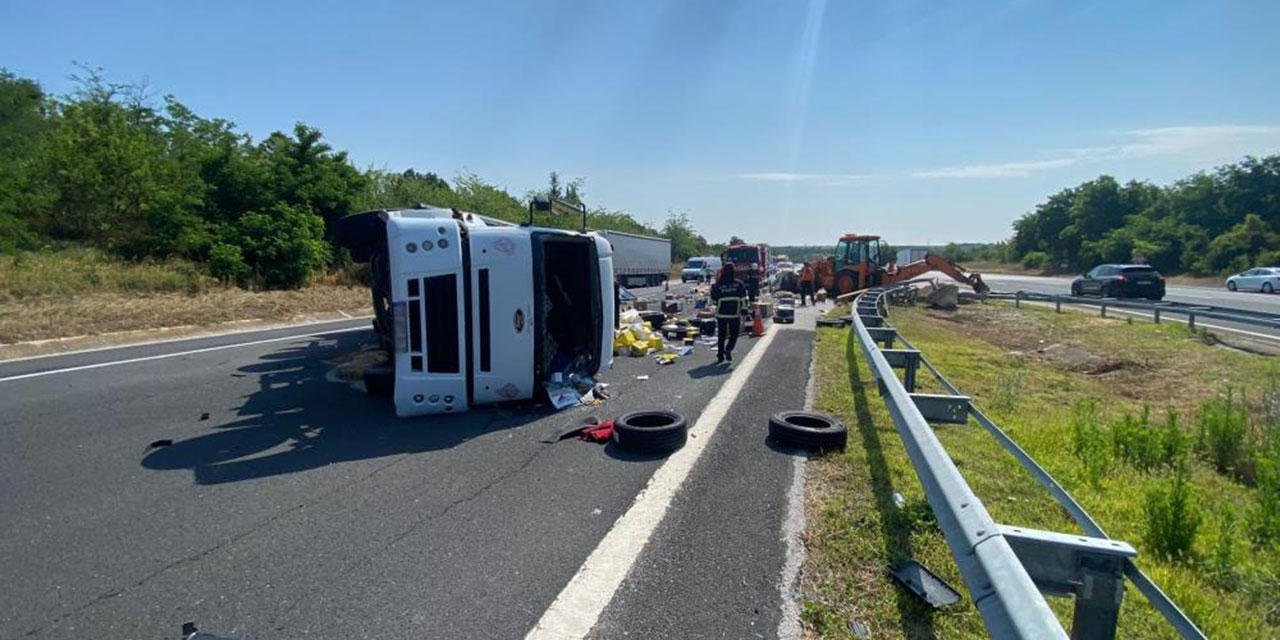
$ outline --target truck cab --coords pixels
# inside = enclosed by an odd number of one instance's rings
[[[592,376],[612,365],[612,335],[615,319],[611,244],[596,234],[519,226],[454,209],[422,207],[359,213],[340,220],[335,231],[339,245],[350,250],[353,260],[370,264],[375,330],[388,357],[396,415],[408,416],[466,411],[470,405],[535,398],[554,372]]]

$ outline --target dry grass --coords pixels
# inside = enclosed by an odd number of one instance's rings
[[[893,308],[890,321],[1074,495],[1109,533],[1138,547],[1140,564],[1212,637],[1267,638],[1280,634],[1280,602],[1275,589],[1280,571],[1280,548],[1252,546],[1241,529],[1232,529],[1226,513],[1244,514],[1257,490],[1237,483],[1196,462],[1190,479],[1205,511],[1206,520],[1189,559],[1162,561],[1143,548],[1142,498],[1147,489],[1167,481],[1167,472],[1143,472],[1124,464],[1113,466],[1097,486],[1091,486],[1072,450],[1071,406],[1079,398],[1098,398],[1106,420],[1149,404],[1157,416],[1174,407],[1191,417],[1197,404],[1229,384],[1255,398],[1280,375],[1280,360],[1214,347],[1182,326],[1108,320],[1039,308],[968,304],[952,314],[915,308]],[[868,370],[844,330],[819,329],[816,353],[818,375],[815,408],[840,417],[851,429],[848,449],[816,459],[808,468],[806,548],[808,552],[802,583],[806,632],[813,637],[849,638],[848,621],[856,620],[871,628],[871,637],[948,638],[987,637],[971,600],[941,611],[932,611],[894,584],[885,573],[888,564],[908,557],[920,561],[965,593],[956,565],[930,514],[922,490]],[[1059,506],[986,432],[972,424],[965,426],[937,426],[934,430],[973,489],[998,521],[1058,531],[1078,531]],[[1129,589],[1121,612],[1120,638],[1172,638],[1176,635],[1140,595]],[[1221,582],[1207,566],[1218,540],[1233,540],[1238,549],[1233,583]],[[1071,601],[1051,597],[1049,603],[1069,625]],[[906,508],[895,506],[893,493],[903,494]],[[1121,364],[1097,368],[1098,360]],[[938,391],[937,385],[922,385],[922,391]]]
[[[327,312],[367,313],[369,305],[368,290],[361,287],[329,285],[316,285],[301,290],[257,292],[219,287],[194,294],[174,293],[131,294],[123,293],[101,293],[61,296],[26,297],[21,299],[0,301],[0,344],[68,337],[180,326],[206,326],[245,320],[287,321]]]

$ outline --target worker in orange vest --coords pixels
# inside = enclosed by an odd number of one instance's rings
[[[814,298],[815,292],[815,284],[816,276],[814,268],[809,263],[805,263],[801,270],[799,280],[800,286],[801,306],[805,305],[806,295],[812,301],[817,302]]]

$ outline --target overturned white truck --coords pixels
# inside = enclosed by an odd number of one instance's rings
[[[370,264],[375,329],[390,363],[367,370],[364,379],[370,392],[391,395],[397,415],[407,416],[465,411],[473,404],[529,399],[543,393],[543,386],[554,374],[591,376],[611,366],[616,307],[611,245],[600,235],[516,225],[457,210],[422,206],[409,209],[369,211],[348,216],[338,221],[334,238],[357,262]]]

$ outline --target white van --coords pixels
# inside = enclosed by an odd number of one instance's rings
[[[712,278],[718,272],[722,265],[721,257],[712,256],[698,256],[689,258],[685,263],[681,273],[681,282],[698,281],[702,276],[705,268]]]
[[[426,207],[358,213],[341,219],[334,230],[338,243],[350,251],[354,260],[370,264],[376,330],[392,366],[384,372],[399,416],[465,411],[474,404],[534,398],[555,371],[590,376],[612,366],[612,345],[616,308],[610,243],[596,234],[520,226],[452,209]]]

